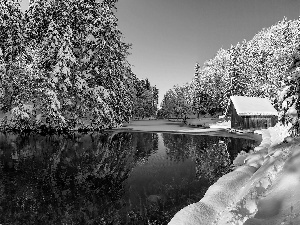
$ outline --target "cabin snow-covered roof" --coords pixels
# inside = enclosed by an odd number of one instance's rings
[[[230,98],[235,108],[237,113],[239,116],[256,115],[274,115],[278,116],[278,112],[277,111],[272,105],[268,98],[263,98],[253,97],[237,96],[231,96]]]

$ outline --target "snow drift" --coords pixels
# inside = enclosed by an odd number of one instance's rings
[[[239,154],[234,162],[238,167],[234,171],[223,176],[213,185],[208,189],[205,195],[199,202],[190,205],[177,212],[168,225],[208,225],[212,224],[217,225],[242,224],[249,225],[270,224],[274,225],[279,224],[300,224],[300,139],[287,137],[289,135],[287,131],[288,127],[284,127],[278,125],[261,131],[263,142],[249,154],[245,153]]]

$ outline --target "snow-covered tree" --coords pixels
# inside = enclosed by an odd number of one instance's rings
[[[169,89],[164,96],[164,97],[161,104],[161,109],[163,110],[166,117],[170,117],[175,116],[175,111],[177,107],[177,103],[176,94],[174,90],[173,89]]]
[[[283,121],[295,123],[297,118],[288,116],[291,112],[295,112],[297,99],[297,80],[295,77],[297,73],[298,67],[295,62],[295,55],[298,51],[297,48],[300,44],[300,20],[289,21],[285,18],[269,28],[265,28],[254,36],[251,40],[247,41],[244,40],[241,44],[233,45],[228,50],[220,49],[213,58],[206,61],[202,67],[197,64],[197,76],[192,80],[194,103],[194,108],[201,109],[207,112],[214,112],[218,111],[219,107],[224,111],[227,105],[230,95],[238,95],[262,97],[268,97],[277,109],[282,110],[283,117],[281,117]],[[294,66],[290,66],[294,63]]]
[[[1,31],[0,38],[0,46],[1,68],[1,98],[1,109],[5,112],[11,110],[15,94],[16,96],[17,86],[16,81],[12,75],[15,67],[17,70],[15,62],[17,57],[21,54],[22,50],[23,41],[23,37],[18,35],[18,34],[22,33],[22,15],[20,10],[19,5],[16,1],[1,1],[0,6],[0,27]]]
[[[1,52],[1,97],[4,103],[0,106],[6,112],[12,110],[13,113],[27,116],[22,107],[29,103],[33,108],[28,116],[32,119],[34,128],[45,126],[51,129],[69,129],[86,126],[92,128],[100,129],[110,127],[116,127],[129,120],[132,114],[135,83],[137,79],[131,70],[130,65],[126,59],[130,45],[123,42],[122,34],[117,26],[117,19],[115,15],[116,1],[107,0],[101,1],[81,0],[71,1],[49,0],[45,1],[39,0],[31,0],[28,9],[23,17],[17,1],[8,1],[0,5],[2,33]],[[27,88],[22,89],[19,84],[27,84]],[[15,76],[17,70],[22,75]],[[17,121],[16,116],[12,117]]]
[[[193,92],[192,93],[192,109],[195,114],[197,114],[197,117],[199,117],[199,114],[202,108],[201,99],[201,95],[203,90],[201,89],[200,76],[201,68],[198,62],[195,64],[194,71],[195,69],[194,77],[192,81]]]
[[[156,116],[158,101],[158,89],[154,86],[153,88],[150,83],[148,79],[144,79],[146,80],[136,80],[135,83],[133,106],[133,116],[142,118],[147,117]]]

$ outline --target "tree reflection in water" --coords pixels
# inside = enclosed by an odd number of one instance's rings
[[[70,135],[52,135],[44,136],[32,134],[28,135],[6,134],[0,134],[0,224],[166,224],[179,209],[200,199],[206,191],[206,186],[199,190],[186,194],[198,185],[197,181],[190,182],[183,178],[182,182],[166,184],[157,184],[155,188],[160,189],[164,196],[149,196],[148,203],[132,206],[125,199],[125,184],[133,168],[148,162],[149,156],[154,155],[158,150],[158,134],[154,133],[105,133],[82,134],[76,133]],[[189,158],[196,162],[196,170],[198,179],[205,177],[211,180],[223,173],[232,159],[228,147],[236,145],[233,139],[219,138],[212,139],[204,136],[197,136],[172,134],[162,134],[168,158],[173,162],[183,161]],[[225,143],[219,143],[222,139]]]
[[[120,224],[119,209],[123,208],[125,203],[122,199],[124,192],[124,183],[135,164],[146,159],[151,153],[152,149],[157,148],[157,137],[155,142],[152,134],[141,137],[127,133],[105,134],[75,134],[71,136],[61,135],[44,136],[31,134],[26,136],[11,134],[7,135],[1,134],[0,141],[1,166],[0,185],[0,224],[28,224]],[[136,151],[141,147],[146,151]]]
[[[165,133],[163,135],[164,143],[167,148],[167,154],[170,159],[176,161],[183,161],[189,158],[192,158],[196,165],[196,173],[198,179],[203,178],[208,179],[209,184],[216,182],[219,178],[230,171],[232,162],[239,152],[243,150],[247,152],[251,149],[258,145],[254,140],[234,138],[228,137],[206,136],[193,135],[177,134],[171,134]]]

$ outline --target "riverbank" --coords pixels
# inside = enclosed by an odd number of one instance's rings
[[[128,132],[128,131],[135,132],[155,132],[161,133],[159,132],[170,133],[188,133],[192,135],[206,135],[215,136],[232,137],[250,139],[255,140],[261,143],[261,135],[250,133],[245,133],[239,134],[229,133],[226,129],[222,128],[217,128],[197,127],[193,127],[186,124],[180,121],[158,120],[141,120],[137,121],[132,121],[128,124],[126,124],[120,128],[111,129],[114,131],[123,132],[121,131]]]
[[[235,163],[240,166],[236,168],[233,172],[227,174],[222,177],[208,189],[205,195],[199,202],[189,205],[178,212],[169,223],[169,225],[208,225],[212,224],[217,225],[246,224],[244,225],[268,225],[291,224],[300,224],[300,139],[287,137],[288,135],[287,130],[282,127],[275,127],[262,130],[262,143],[250,154],[241,154],[236,158]]]

